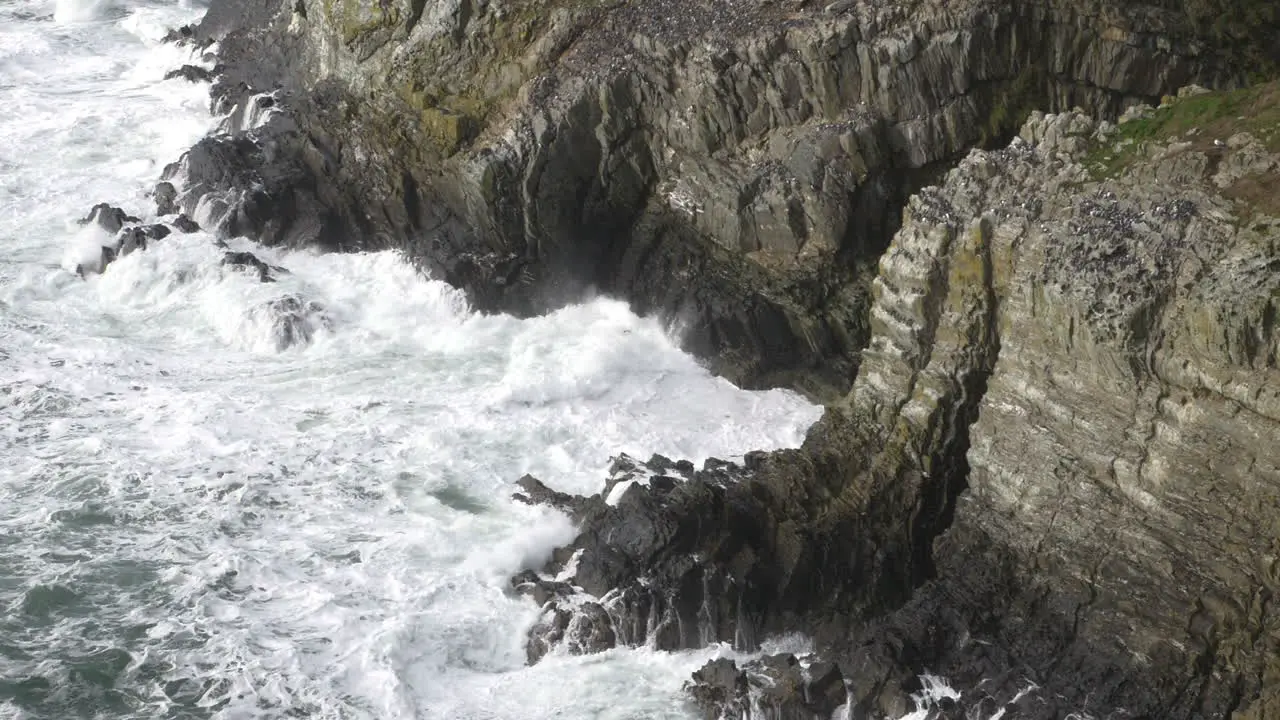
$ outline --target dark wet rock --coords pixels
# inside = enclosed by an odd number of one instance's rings
[[[600,604],[593,602],[585,602],[573,616],[565,631],[565,648],[572,654],[591,654],[606,651],[616,646],[617,640],[612,625],[612,620],[607,612]]]
[[[266,283],[276,281],[272,273],[273,267],[261,260],[250,252],[240,251],[242,252],[226,252],[221,261],[221,265],[246,271],[257,276],[260,281]]]
[[[740,670],[734,661],[723,658],[711,661],[694,673],[687,688],[706,720],[750,720],[754,718],[767,718],[779,720],[830,720],[837,709],[845,703],[848,696],[838,666],[825,662],[806,662],[790,654],[766,656],[746,662]]]
[[[655,491],[664,492],[671,490],[676,484],[692,479],[696,467],[688,460],[674,461],[657,454],[653,455],[648,461],[643,463],[628,455],[622,454],[613,459],[602,495],[605,498],[612,498],[619,486],[643,483]],[[721,469],[729,468],[731,464],[723,463]]]
[[[162,37],[162,42],[183,45],[194,45],[198,44],[204,47],[211,43],[211,40],[200,41],[196,25],[192,24],[188,24],[175,28],[171,29]]]
[[[568,583],[543,578],[530,569],[513,577],[511,581],[512,587],[521,594],[531,597],[538,606],[544,606],[553,600],[572,597],[577,594],[577,590]]]
[[[188,64],[166,73],[164,79],[180,78],[190,82],[211,82],[219,72],[218,67],[210,70],[200,66],[192,65]]]
[[[160,240],[169,236],[172,232],[170,228],[163,224],[149,224],[140,228],[147,238],[154,240]]]
[[[124,257],[136,251],[147,249],[149,241],[161,240],[171,234],[171,230],[163,224],[151,224],[147,225],[124,227],[117,235],[115,239],[115,250],[119,257]]]
[[[105,271],[107,267],[116,259],[117,255],[115,248],[103,246],[100,249],[99,255],[94,262],[77,264],[75,268],[76,274],[83,278],[93,274],[99,274]]]
[[[1112,117],[1137,100],[1155,100],[1189,82],[1221,87],[1254,70],[1238,53],[1258,51],[1254,37],[1225,44],[1200,17],[1165,4],[1098,0],[1062,2],[784,3],[649,0],[600,4],[534,0],[518,14],[492,3],[398,4],[394,13],[359,2],[339,12],[320,0],[217,0],[197,32],[218,39],[225,72],[213,86],[213,105],[231,119],[216,153],[247,172],[209,172],[209,147],[188,158],[200,180],[184,210],[211,193],[227,219],[216,231],[273,244],[315,243],[344,250],[395,247],[468,294],[477,308],[533,315],[578,299],[591,287],[628,299],[637,310],[681,323],[690,350],[707,359],[716,371],[750,387],[789,386],[830,401],[847,391],[871,332],[868,315],[876,264],[911,193],[935,179],[969,148],[1011,136],[1028,110],[1081,108]],[[255,114],[269,92],[273,111],[268,118]]]
[[[122,230],[116,239],[116,249],[119,257],[125,257],[137,250],[146,250],[149,236],[144,228],[135,226]]]
[[[723,640],[748,651],[755,648],[766,626],[761,612],[769,594],[761,593],[759,572],[772,558],[759,555],[769,551],[761,544],[776,513],[766,505],[740,493],[744,469],[732,464],[680,477],[677,464],[658,455],[648,465],[622,455],[615,461],[606,495],[579,500],[573,516],[581,523],[582,533],[565,551],[575,554],[573,582],[591,596],[609,599],[606,606],[614,616],[618,642],[634,645],[649,644],[660,649],[692,648]],[[577,606],[562,602],[563,611],[573,614]]]
[[[184,178],[185,190],[179,200],[179,209],[186,214],[194,214],[201,201],[207,203],[215,225],[210,229],[220,238],[243,236],[271,245],[299,246],[314,245],[333,250],[351,250],[377,246],[351,241],[362,236],[356,228],[333,219],[338,216],[325,204],[331,204],[334,188],[313,172],[278,159],[296,152],[295,146],[304,141],[287,115],[274,115],[267,124],[257,129],[253,138],[241,135],[208,137],[201,140],[164,172],[165,179]],[[313,162],[324,163],[323,158],[316,157]]]
[[[291,347],[308,344],[319,331],[331,329],[332,322],[323,306],[318,303],[295,296],[286,296],[267,303],[260,309],[271,317],[272,334],[277,350],[282,351]]]
[[[900,717],[914,708],[926,672],[946,677],[961,697],[934,703],[942,718],[1013,706],[1018,716],[1037,720],[1078,715],[1176,718],[1227,717],[1241,708],[1266,708],[1280,657],[1280,619],[1268,598],[1278,585],[1272,529],[1280,503],[1280,382],[1278,220],[1259,212],[1254,223],[1238,225],[1241,203],[1223,197],[1216,180],[1232,162],[1279,168],[1252,143],[1199,151],[1176,138],[1142,149],[1118,175],[1097,177],[1083,163],[1114,144],[1114,130],[1079,113],[1033,116],[1009,148],[969,154],[941,185],[924,189],[909,202],[900,229],[879,264],[873,334],[852,392],[811,428],[801,449],[747,455],[741,466],[710,462],[689,477],[667,458],[620,462],[608,481],[608,501],[590,501],[582,515],[570,583],[599,599],[611,616],[619,643],[673,649],[726,642],[748,651],[770,634],[799,630],[819,640],[821,656],[840,662],[856,717]],[[1207,152],[1247,155],[1208,163]],[[552,602],[572,619],[572,603]]]
[[[124,225],[131,222],[139,222],[141,219],[130,215],[122,209],[106,203],[101,203],[94,206],[86,217],[81,220],[80,224],[88,224],[93,223],[113,236],[120,232]]]
[[[165,181],[160,181],[155,187],[152,193],[156,203],[156,214],[163,216],[177,213],[179,209],[176,203],[177,197],[177,191],[175,187],[171,182]]]
[[[177,218],[173,221],[173,226],[179,231],[183,233],[194,233],[201,229],[198,223],[197,223],[185,214],[179,214]]]
[[[512,495],[514,500],[532,505],[546,505],[562,511],[572,516],[579,513],[582,503],[582,499],[576,496],[552,490],[538,479],[526,474],[516,483],[520,491]]]
[[[571,620],[571,614],[566,611],[553,608],[542,616],[529,631],[526,652],[527,661],[531,664],[536,663],[563,641],[565,633]]]
[[[588,600],[578,605],[572,613],[552,605],[529,632],[529,642],[526,647],[528,661],[533,664],[557,647],[562,647],[565,652],[576,655],[598,653],[615,647],[617,642],[610,616],[600,604]]]
[[[738,668],[736,662],[727,658],[718,658],[707,663],[700,669],[694,672],[687,689],[707,720],[718,720],[722,717],[730,718],[741,717],[749,706],[749,692],[746,672]]]

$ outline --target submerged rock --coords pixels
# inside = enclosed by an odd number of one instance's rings
[[[262,261],[250,252],[228,252],[223,255],[220,265],[245,270],[257,276],[260,281],[264,283],[275,282],[275,278],[272,273],[273,267]]]
[[[270,301],[261,307],[258,311],[266,314],[270,320],[272,337],[275,347],[278,351],[310,343],[317,332],[332,329],[332,322],[324,307],[318,303],[291,295]]]

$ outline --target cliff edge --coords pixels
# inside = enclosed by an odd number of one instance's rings
[[[194,213],[204,199],[225,230],[271,243],[316,244],[333,248],[398,247],[468,294],[479,309],[531,314],[574,300],[590,288],[627,298],[639,312],[660,314],[683,327],[689,348],[740,385],[796,387],[824,401],[846,393],[871,332],[867,321],[871,278],[909,194],[934,180],[973,146],[1007,141],[1029,111],[1072,109],[1113,117],[1134,101],[1152,101],[1187,84],[1233,86],[1279,53],[1257,23],[1274,22],[1272,4],[1238,0],[1211,8],[1092,0],[931,2],[684,0],[218,0],[194,35],[198,42],[219,41],[215,108],[229,113],[226,137],[208,139],[169,174],[187,179],[181,207]],[[1198,16],[1216,9],[1249,22],[1216,27]]]
[[[563,507],[583,529],[550,567],[514,579],[546,609],[529,640],[530,661],[557,646],[584,653],[625,642],[674,649],[724,642],[754,650],[767,635],[801,629],[818,639],[825,663],[776,658],[746,670],[722,663],[697,674],[690,691],[710,716],[824,717],[846,702],[856,717],[901,717],[926,672],[943,674],[965,691],[948,716],[1262,718],[1280,714],[1280,627],[1272,597],[1280,586],[1280,382],[1276,317],[1280,294],[1280,93],[1274,83],[1215,93],[1192,86],[1237,87],[1277,59],[1274,3],[874,2],[349,0],[226,0],[214,3],[192,42],[218,42],[214,103],[225,125],[165,171],[182,189],[176,205],[223,233],[338,249],[398,247],[487,309],[536,314],[597,287],[681,324],[691,349],[739,384],[793,386],[829,404],[802,449],[748,455],[742,464],[620,459],[599,496],[570,498],[526,477],[519,497]]]
[[[767,634],[800,628],[814,635],[847,682],[854,717],[896,718],[910,711],[923,674],[942,674],[965,692],[945,717],[1020,717],[1265,718],[1280,712],[1280,620],[1273,603],[1280,579],[1280,331],[1280,204],[1280,84],[1228,93],[1191,93],[1159,109],[1139,108],[1119,127],[1078,112],[1033,115],[1008,148],[970,153],[943,181],[914,195],[874,280],[871,341],[850,394],[831,407],[800,450],[750,455],[744,467],[712,462],[699,471],[656,458],[645,465],[623,458],[601,496],[557,501],[581,520],[583,533],[558,559],[574,568],[564,587],[548,589],[529,577],[516,579],[525,590],[541,587],[550,622],[533,629],[535,647],[560,625],[570,638],[591,628],[580,608],[597,604],[616,641],[692,648],[717,639],[750,650]],[[831,704],[808,706],[814,688],[797,679],[789,702],[764,692],[779,677],[776,668],[706,668],[691,688],[713,718],[786,707],[793,717],[827,717]]]

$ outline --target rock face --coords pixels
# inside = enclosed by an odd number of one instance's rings
[[[640,311],[664,314],[687,328],[689,346],[745,386],[790,385],[830,400],[846,391],[867,340],[870,281],[906,198],[971,146],[1011,135],[1027,110],[1073,107],[1109,114],[1138,99],[1153,99],[1193,81],[1214,87],[1241,77],[1240,47],[1266,54],[1250,36],[1227,43],[1185,9],[1092,0],[828,3],[702,0],[622,2],[508,1],[218,0],[196,32],[198,43],[218,38],[223,73],[214,85],[215,107],[243,120],[269,91],[275,111],[198,145],[169,175],[187,180],[181,209],[191,214],[205,197],[224,231],[276,243],[316,243],[333,248],[399,246],[470,295],[479,308],[532,313],[574,300],[587,285],[628,298]]]
[[[876,333],[852,398],[855,407],[906,397],[905,411],[929,407],[951,394],[977,410],[969,435],[967,490],[959,495],[953,524],[933,549],[939,576],[851,655],[872,658],[928,651],[930,669],[973,682],[1012,667],[1044,669],[1012,682],[1051,682],[1050,674],[1073,678],[1076,708],[1098,716],[1115,707],[1151,717],[1224,717],[1247,707],[1277,680],[1280,621],[1274,610],[1280,513],[1280,338],[1274,322],[1280,301],[1280,220],[1248,188],[1280,181],[1280,94],[1274,84],[1256,91],[1186,100],[1133,127],[1101,135],[1084,115],[1034,116],[1010,150],[970,155],[939,190],[914,199],[877,279]],[[991,363],[980,400],[957,377],[977,357]],[[1140,146],[1135,137],[1177,135]]]
[[[246,271],[250,274],[256,276],[260,282],[267,283],[276,281],[272,270],[279,270],[278,268],[274,268],[251,253],[247,252],[225,252],[221,261],[221,265]]]
[[[99,256],[91,262],[78,264],[74,270],[80,277],[104,272],[108,266],[117,259],[147,248],[149,241],[161,240],[170,235],[172,231],[168,226],[161,224],[138,225],[140,218],[130,215],[122,209],[105,203],[100,203],[92,208],[87,216],[79,220],[82,225],[93,225],[114,237],[109,244],[102,245]],[[179,216],[177,225],[182,229],[184,216]]]
[[[749,652],[771,633],[802,630],[821,643],[821,683],[786,659],[703,669],[690,689],[708,715],[817,717],[844,701],[854,718],[895,718],[912,709],[927,671],[947,676],[965,692],[934,709],[943,716],[1261,718],[1275,712],[1280,684],[1280,441],[1280,254],[1280,90],[1270,84],[1228,95],[1192,92],[1164,108],[1131,110],[1122,126],[1096,121],[1194,82],[1220,88],[1276,60],[1274,5],[1247,0],[1141,4],[1087,0],[916,2],[679,2],[217,0],[191,41],[220,40],[213,108],[228,115],[222,134],[205,139],[164,173],[181,190],[172,203],[220,234],[338,249],[400,247],[486,308],[538,313],[595,286],[687,327],[689,347],[740,384],[793,386],[831,403],[800,450],[748,454],[741,463],[620,459],[601,495],[570,498],[526,477],[519,497],[558,506],[581,523],[581,535],[547,567],[513,581],[543,607],[528,657],[644,643],[668,650],[724,642]],[[270,307],[282,349],[325,327],[324,311],[291,296]]]
[[[722,658],[710,662],[694,674],[688,689],[707,720],[718,720],[723,717],[766,718],[780,720],[830,720],[837,709],[846,703],[847,694],[841,674],[835,665],[823,662],[803,661],[792,654],[767,656],[748,662],[740,671],[734,661]]]
[[[1119,128],[1078,113],[1034,115],[1008,149],[970,154],[943,182],[912,197],[874,283],[873,333],[852,391],[815,426],[801,450],[749,455],[744,467],[714,463],[698,473],[623,459],[603,494],[576,504],[582,528],[566,583],[602,600],[622,641],[676,649],[721,640],[748,651],[767,633],[801,627],[822,640],[849,683],[854,717],[896,718],[910,710],[924,672],[940,673],[967,692],[947,710],[1045,719],[1076,713],[1162,718],[1266,717],[1280,681],[1280,618],[1273,609],[1280,555],[1280,332],[1280,219],[1273,194],[1253,191],[1280,183],[1280,84],[1238,93],[1190,97]],[[724,682],[701,679],[693,687],[730,717],[750,716]]]

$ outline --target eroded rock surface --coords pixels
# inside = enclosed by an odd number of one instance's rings
[[[841,672],[834,664],[784,654],[766,656],[746,662],[741,669],[733,660],[723,658],[712,661],[694,673],[688,689],[706,720],[765,718],[773,720],[829,720],[848,699]]]
[[[746,386],[787,385],[832,402],[801,448],[703,465],[623,459],[600,496],[573,499],[533,481],[521,483],[523,499],[557,505],[581,523],[581,535],[540,572],[516,580],[544,609],[528,657],[643,643],[670,650],[721,642],[752,651],[772,632],[807,631],[838,664],[854,717],[898,717],[909,709],[926,670],[945,675],[966,692],[937,712],[1034,717],[1263,717],[1275,706],[1280,630],[1273,606],[1280,563],[1280,411],[1276,324],[1280,261],[1275,98],[1189,93],[1170,108],[1136,110],[1121,129],[1095,121],[1190,84],[1225,87],[1276,59],[1273,7],[1257,2],[1128,3],[1087,0],[920,2],[472,2],[219,0],[191,39],[221,41],[212,104],[228,121],[165,172],[182,190],[173,203],[220,234],[335,249],[398,247],[469,294],[479,309],[534,313],[574,299],[592,285],[687,327],[688,347]],[[757,712],[750,678],[720,666],[698,683],[728,715]],[[269,310],[285,322],[281,342],[305,341],[319,312],[294,297]],[[1034,115],[1011,146],[1003,147],[1029,109],[1060,111]],[[819,712],[778,699],[769,712]],[[1233,117],[1265,120],[1229,132]]]
[[[668,473],[665,459],[649,467],[624,458],[604,494],[587,500],[569,574],[558,564],[564,582],[601,600],[621,642],[676,648],[723,641],[749,651],[768,633],[801,628],[820,638],[848,681],[855,717],[898,717],[909,710],[924,672],[942,674],[965,692],[941,713],[984,712],[1043,719],[1083,712],[1095,717],[1264,717],[1274,703],[1280,624],[1273,602],[1280,562],[1280,332],[1280,222],[1254,184],[1280,182],[1280,111],[1274,86],[1256,91],[1180,102],[1223,103],[1216,120],[1203,106],[1173,106],[1119,128],[1078,113],[1034,115],[1008,149],[970,154],[942,183],[913,197],[875,278],[871,336],[854,389],[814,427],[801,450],[749,455],[746,464]]]
[[[281,243],[348,249],[397,246],[470,295],[480,309],[535,313],[575,299],[589,286],[627,298],[639,311],[663,314],[686,327],[689,347],[737,382],[751,386],[787,385],[830,400],[846,392],[867,341],[871,277],[907,197],[972,146],[1010,136],[1027,110],[1073,107],[1111,115],[1138,99],[1152,100],[1192,81],[1213,87],[1242,77],[1241,48],[1266,53],[1248,33],[1228,43],[1187,10],[1121,2],[842,2],[494,0],[475,2],[219,0],[196,32],[198,42],[219,39],[223,72],[214,85],[214,108],[235,118],[224,136],[207,139],[169,173],[188,180],[181,208],[191,214],[204,199],[221,232]],[[272,113],[258,112],[263,93],[271,93]]]

